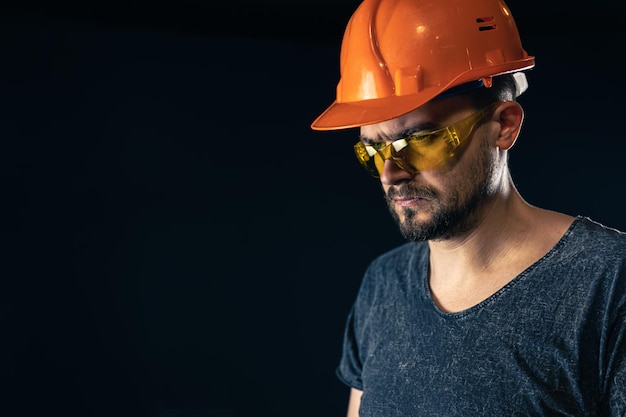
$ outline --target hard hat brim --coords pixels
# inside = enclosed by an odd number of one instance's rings
[[[427,88],[418,93],[401,96],[391,96],[353,102],[340,102],[336,100],[322,113],[316,118],[310,126],[314,130],[322,131],[329,130],[336,130],[353,128],[385,121],[401,116],[418,108],[452,87],[484,77],[486,73],[494,76],[509,73],[515,73],[533,68],[535,63],[534,56],[526,56],[525,58],[506,64],[492,66],[488,72],[481,68],[466,72],[450,82],[446,85],[442,86]],[[516,95],[521,94],[526,88],[527,84],[523,86],[518,85],[519,90]],[[516,84],[520,81],[516,78]]]
[[[440,91],[439,89],[430,89],[433,91],[424,91],[419,94],[415,94],[407,96],[396,96],[353,102],[346,102],[340,103],[335,100],[311,125],[312,130],[331,130],[348,129],[381,122],[395,118],[410,112],[429,101],[438,95]]]

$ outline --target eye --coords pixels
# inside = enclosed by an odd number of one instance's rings
[[[379,151],[383,149],[387,146],[387,144],[383,142],[378,142],[374,143],[367,144],[366,147],[370,147],[377,151]]]
[[[432,144],[438,140],[442,135],[442,131],[436,131],[430,133],[424,134],[416,133],[409,136],[407,140],[418,146],[428,146]]]

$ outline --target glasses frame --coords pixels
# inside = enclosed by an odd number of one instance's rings
[[[413,174],[417,172],[434,168],[442,165],[455,156],[454,151],[471,136],[478,123],[493,112],[503,101],[497,101],[458,121],[446,127],[425,133],[414,133],[386,144],[384,142],[369,144],[359,141],[354,146],[354,151],[358,160],[368,173],[374,177],[379,178],[386,160],[390,160],[403,170]]]

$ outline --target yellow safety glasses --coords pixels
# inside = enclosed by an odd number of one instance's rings
[[[430,169],[444,164],[454,156],[453,150],[469,137],[478,123],[502,102],[498,101],[447,127],[426,133],[415,133],[387,144],[383,142],[379,143],[367,144],[360,141],[354,146],[355,153],[362,166],[374,177],[379,177],[383,169],[384,163],[388,158],[403,170],[413,173]]]

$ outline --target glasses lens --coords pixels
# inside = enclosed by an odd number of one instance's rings
[[[447,128],[446,130],[436,132],[423,136],[412,138],[408,141],[409,145],[403,153],[402,156],[407,162],[411,166],[418,171],[428,170],[442,164],[451,157],[451,151],[455,148],[449,139],[450,133]]]
[[[365,169],[373,176],[378,177],[380,172],[382,171],[382,165],[384,164],[384,160],[378,152],[372,146],[366,145],[360,141],[354,145],[354,150],[358,160]],[[378,167],[378,166],[380,166],[380,171]],[[378,163],[376,162],[378,159]]]

